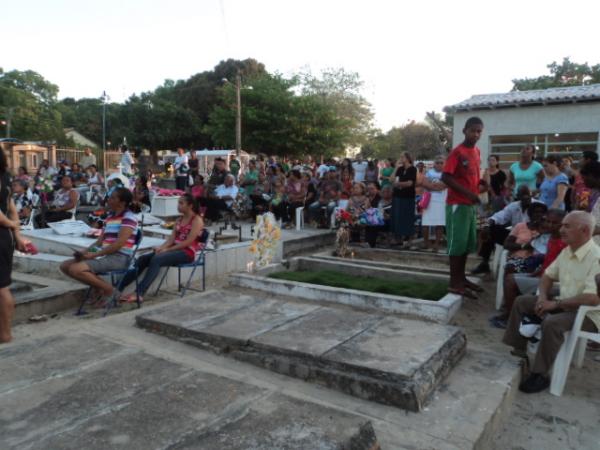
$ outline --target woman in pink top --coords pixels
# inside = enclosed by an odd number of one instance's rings
[[[194,261],[197,252],[203,244],[199,242],[204,226],[203,220],[198,214],[198,208],[197,203],[192,195],[188,193],[183,195],[178,202],[178,210],[181,215],[177,220],[171,235],[166,241],[152,252],[141,256],[137,261],[138,275],[147,269],[143,279],[138,285],[139,300],[142,301],[147,290],[158,275],[162,267],[173,266]],[[124,302],[136,302],[136,292],[132,294],[121,296],[120,300]],[[124,288],[135,280],[135,274],[125,276],[123,283]]]
[[[505,273],[521,273],[526,271],[525,259],[533,254],[533,249],[530,242],[539,235],[539,229],[541,221],[547,211],[546,205],[542,203],[537,202],[531,204],[528,209],[529,222],[522,222],[515,225],[512,229],[504,244],[504,248],[510,252],[505,265]]]

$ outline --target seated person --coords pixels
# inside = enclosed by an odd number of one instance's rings
[[[229,174],[224,178],[224,184],[219,185],[206,199],[206,209],[205,217],[210,220],[215,221],[219,219],[221,211],[229,210],[238,194],[238,188],[234,183],[234,179],[233,175]]]
[[[60,189],[54,193],[54,198],[52,202],[44,213],[35,216],[36,227],[40,228],[45,227],[48,222],[57,222],[63,220],[72,218],[72,211],[77,205],[79,198],[79,193],[73,188],[71,176],[65,174],[61,179],[61,189]]]
[[[178,212],[182,214],[177,220],[170,236],[161,246],[155,248],[153,252],[144,254],[137,259],[138,275],[146,270],[144,277],[138,285],[139,300],[142,301],[148,289],[156,279],[162,267],[173,266],[193,262],[201,245],[199,238],[204,228],[203,220],[198,213],[198,203],[191,194],[187,193],[180,197],[178,201]],[[125,287],[132,283],[136,275],[132,273],[127,275],[120,284]],[[131,295],[120,296],[120,301],[127,302],[135,302],[137,297],[134,291]]]
[[[502,313],[490,319],[491,324],[495,327],[505,329],[511,311],[515,300],[519,295],[528,294],[534,294],[538,287],[539,281],[548,266],[557,258],[560,253],[566,246],[560,236],[560,229],[563,218],[566,214],[564,210],[553,209],[548,211],[544,219],[544,233],[549,233],[550,237],[548,241],[542,264],[538,269],[530,273],[510,273],[505,276],[504,281],[504,305]]]
[[[533,203],[528,209],[528,215],[530,219],[528,222],[522,222],[514,226],[511,231],[504,244],[504,248],[509,251],[505,266],[505,274],[512,273],[524,273],[531,272],[536,268],[531,268],[527,266],[528,258],[534,254],[534,249],[531,242],[540,235],[540,229],[542,220],[547,210],[546,204],[540,203]]]
[[[74,258],[63,262],[60,267],[61,271],[67,275],[93,288],[97,301],[104,297],[110,297],[113,292],[113,287],[109,282],[105,281],[96,274],[117,270],[122,270],[128,267],[135,245],[138,223],[135,215],[130,209],[133,198],[132,194],[128,189],[121,187],[115,189],[108,200],[109,215],[106,217],[103,232],[95,243],[83,252],[75,252]]]
[[[576,211],[570,213],[563,219],[560,234],[567,246],[547,269],[541,278],[539,286],[539,295],[525,295],[518,297],[509,317],[508,325],[503,338],[504,343],[515,348],[511,353],[516,356],[526,357],[527,339],[518,332],[524,315],[537,315],[541,320],[542,335],[529,376],[519,384],[519,389],[526,393],[536,393],[545,390],[550,384],[548,374],[564,341],[565,333],[572,329],[580,305],[596,306],[600,304],[600,299],[596,282],[600,269],[600,248],[591,240],[595,225],[595,219],[588,212]],[[600,325],[600,311],[591,311],[584,319],[581,329],[585,331],[598,332]],[[553,282],[560,282],[559,295],[553,296]]]
[[[351,214],[354,224],[351,231],[351,242],[360,242],[360,230],[358,222],[362,214],[366,212],[370,207],[370,202],[367,196],[366,187],[363,182],[356,182],[352,187],[351,194],[348,200],[348,203],[345,209]]]
[[[192,186],[188,187],[188,190],[197,201],[204,196],[205,187],[204,182],[204,178],[201,174],[196,174],[193,179],[193,183]]]
[[[137,213],[144,212],[149,212],[151,207],[150,197],[150,193],[148,187],[148,182],[145,176],[140,176],[135,182],[135,186],[133,192],[133,198],[132,211]]]
[[[285,185],[278,180],[276,180],[273,185],[273,194],[270,203],[269,209],[275,216],[277,220],[281,220],[283,224],[287,227],[290,221],[289,213],[288,208],[289,206],[286,192]]]
[[[12,189],[13,193],[12,196],[19,218],[21,225],[28,225],[33,206],[31,198],[27,195],[27,190],[29,186],[28,182],[23,180],[16,180],[12,182]]]
[[[288,201],[288,215],[294,222],[296,218],[296,209],[304,206],[305,199],[307,195],[307,185],[304,181],[301,172],[296,169],[290,171],[285,188]]]
[[[337,181],[337,174],[334,167],[334,169],[327,172],[324,179],[320,183],[318,189],[318,200],[309,205],[309,218],[314,221],[321,214],[321,208],[326,208],[327,216],[324,218],[326,223],[336,206],[337,207],[341,192],[341,185],[339,181]]]
[[[531,204],[538,201],[533,199],[528,185],[521,185],[517,192],[516,201],[510,203],[503,209],[492,215],[488,220],[481,233],[481,247],[479,253],[482,259],[481,263],[472,271],[472,274],[479,274],[490,272],[489,260],[495,248],[496,244],[503,245],[510,232],[508,228],[514,226],[518,223],[528,221],[527,210]]]
[[[378,235],[381,232],[389,231],[391,220],[391,215],[393,196],[393,188],[391,184],[386,184],[381,191],[381,198],[378,204],[372,206],[379,208],[385,224],[381,226],[376,226],[368,225],[365,230],[365,239],[371,248],[375,248]]]

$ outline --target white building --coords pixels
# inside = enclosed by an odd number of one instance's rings
[[[498,94],[476,95],[451,107],[454,113],[453,147],[461,143],[463,138],[462,130],[467,119],[472,116],[479,116],[484,123],[484,130],[478,145],[482,152],[483,166],[489,154],[498,154],[504,167],[517,160],[520,149],[529,142],[537,146],[538,154],[545,155],[552,153],[570,154],[577,160],[581,152],[585,150],[600,151],[600,83],[586,86],[555,88]]]

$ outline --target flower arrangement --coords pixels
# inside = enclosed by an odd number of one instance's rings
[[[185,194],[185,192],[177,189],[159,189],[157,193],[158,196],[180,196]]]
[[[335,217],[336,225],[338,228],[341,227],[347,227],[352,226],[354,221],[353,216],[346,210],[341,208],[336,210]]]
[[[249,251],[255,255],[256,266],[260,268],[269,264],[275,256],[278,242],[281,238],[281,230],[275,217],[272,213],[269,212],[262,215],[257,216],[255,231],[255,237],[250,246]]]
[[[41,178],[36,185],[36,189],[40,192],[47,193],[45,194],[54,192],[54,184],[51,177],[47,177],[49,178]]]

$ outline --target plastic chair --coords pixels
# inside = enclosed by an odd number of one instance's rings
[[[295,212],[296,230],[302,230],[304,227],[304,206],[296,208]]]
[[[503,296],[504,292],[503,289],[505,270],[505,266],[508,254],[508,251],[502,248],[502,252],[498,252],[498,246],[496,246],[496,252],[500,254],[497,272],[496,297],[495,305],[497,310],[501,309],[503,302]]]
[[[494,279],[497,279],[498,271],[500,264],[502,252],[504,249],[502,245],[498,244],[495,245],[494,256],[492,262],[491,268],[490,268]]]
[[[180,297],[183,297],[188,289],[193,290],[190,286],[193,277],[197,268],[201,266],[202,274],[202,288],[201,292],[205,290],[206,266],[206,261],[205,257],[206,253],[205,247],[209,236],[209,231],[205,228],[197,240],[202,244],[202,249],[196,252],[196,256],[194,261],[173,266],[167,266],[163,275],[155,292],[155,295],[157,295],[169,271],[170,267],[176,267],[178,271],[178,292],[180,292]],[[181,269],[185,268],[191,268],[192,270],[188,279],[182,290],[181,277]]]
[[[563,392],[571,362],[574,355],[575,365],[578,369],[582,367],[588,339],[600,344],[600,332],[587,332],[581,330],[582,323],[587,313],[591,311],[600,311],[600,306],[580,306],[578,310],[572,331],[565,333],[565,340],[555,360],[551,381],[550,393],[556,396],[561,396]]]
[[[136,302],[139,309],[141,305],[138,292],[137,267],[135,263],[135,257],[143,237],[143,222],[136,232],[135,242],[132,254],[129,258],[126,268],[107,272],[96,273],[97,276],[105,276],[110,278],[110,282],[114,289],[110,300],[107,302],[103,316],[106,316],[111,309],[118,306],[117,300],[120,293],[124,288],[122,282],[127,274],[135,273],[136,291]],[[84,310],[84,306],[89,300],[92,291],[92,287],[89,287],[75,315],[77,316],[87,314]]]

